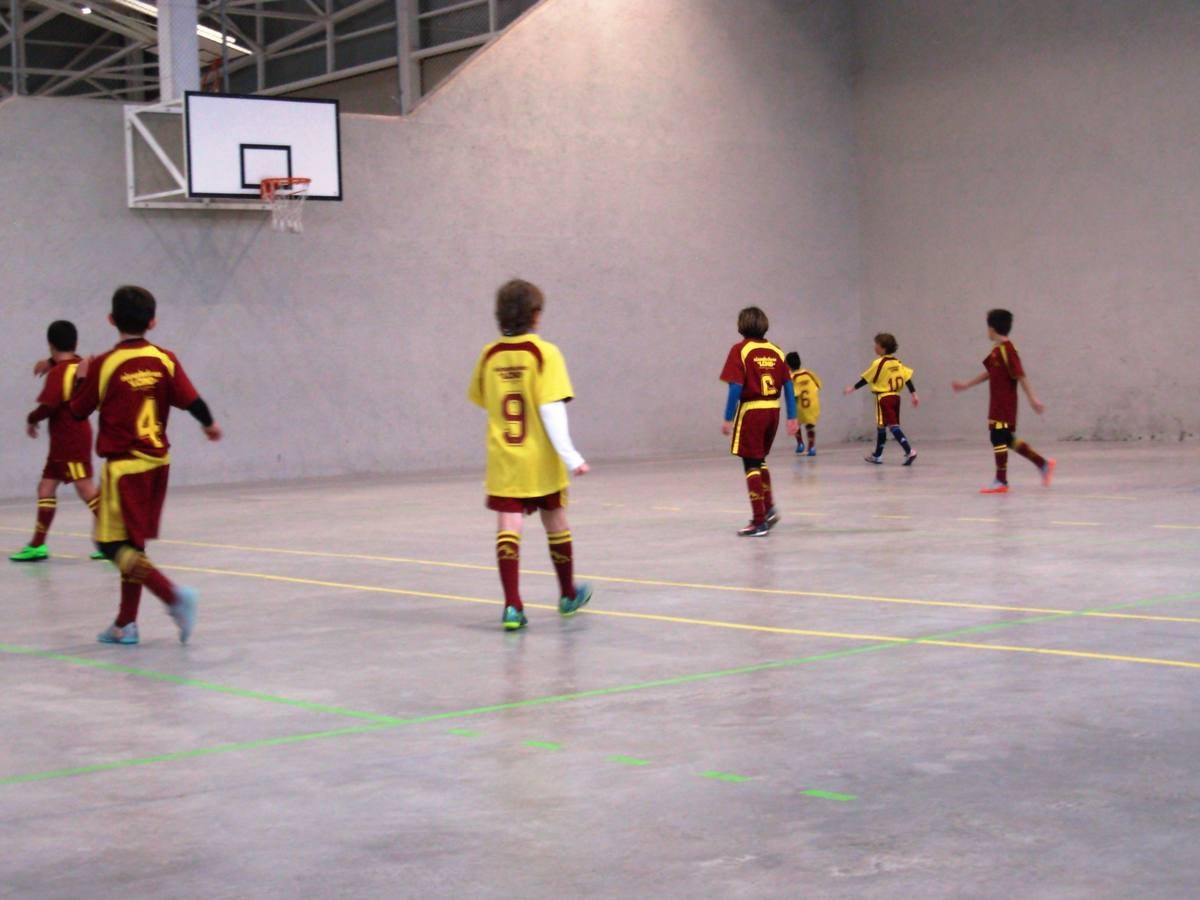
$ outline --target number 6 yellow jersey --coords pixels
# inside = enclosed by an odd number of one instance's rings
[[[820,397],[821,383],[816,374],[806,369],[800,369],[791,374],[796,400],[798,421],[802,424],[817,424],[820,414]]]
[[[573,391],[562,352],[553,344],[532,333],[501,339],[484,347],[476,364],[468,389],[468,399],[486,410],[488,418],[486,491],[491,496],[516,498],[545,496],[565,489],[569,481],[566,469],[545,432],[538,409],[542,404],[573,399]]]

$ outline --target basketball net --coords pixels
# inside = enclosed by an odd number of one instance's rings
[[[292,178],[268,178],[261,181],[261,198],[270,204],[272,219],[272,228],[277,231],[299,233],[303,230],[302,221],[303,207],[311,182],[311,178],[301,177]]]

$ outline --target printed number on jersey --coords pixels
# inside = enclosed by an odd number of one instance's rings
[[[526,409],[524,397],[520,393],[512,392],[503,397],[501,403],[502,416],[506,423],[504,435],[505,441],[510,445],[520,445],[524,442],[526,435]]]
[[[136,429],[138,436],[155,448],[163,448],[162,433],[162,427],[157,417],[157,410],[154,398],[148,397],[144,401],[140,409],[136,423]]]

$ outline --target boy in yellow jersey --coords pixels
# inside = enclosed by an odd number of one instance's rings
[[[821,383],[817,375],[811,371],[802,367],[801,359],[797,351],[792,351],[786,354],[785,360],[790,370],[796,399],[798,423],[804,426],[807,438],[807,456],[812,457],[816,456],[815,441],[815,427],[820,415],[820,397]],[[806,454],[805,435],[797,431],[795,455],[802,455]]]
[[[496,557],[505,599],[501,622],[505,630],[518,630],[527,624],[519,589],[520,542],[524,516],[540,511],[560,589],[559,611],[564,618],[572,615],[591,600],[592,587],[574,582],[572,538],[566,514],[568,474],[586,475],[590,468],[571,442],[565,404],[574,397],[564,358],[556,345],[541,339],[536,333],[544,303],[542,291],[530,282],[515,279],[502,286],[497,293],[495,312],[502,339],[483,347],[468,388],[468,398],[488,412],[486,506],[497,513]]]
[[[899,347],[896,338],[889,333],[878,333],[874,339],[877,357],[863,373],[858,382],[845,388],[844,393],[848,395],[861,387],[869,385],[876,399],[876,445],[873,454],[865,458],[867,462],[878,465],[882,463],[882,454],[888,428],[905,451],[903,465],[909,466],[917,459],[917,452],[913,450],[900,426],[900,387],[907,387],[912,397],[913,408],[919,406],[919,398],[912,380],[913,370],[902,363],[894,355]]]

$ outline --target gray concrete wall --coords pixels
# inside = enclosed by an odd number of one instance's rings
[[[490,305],[498,283],[515,274],[540,282],[549,294],[543,334],[564,348],[578,392],[571,418],[578,446],[592,459],[724,452],[719,424],[724,392],[716,379],[740,306],[758,302],[773,319],[770,337],[801,350],[819,373],[832,375],[859,331],[860,279],[848,9],[838,2],[780,3],[767,0],[551,0],[526,17],[403,120],[347,116],[342,123],[346,202],[309,205],[303,236],[273,234],[260,214],[126,210],[120,107],[102,102],[17,99],[0,104],[0,231],[5,387],[0,396],[0,497],[29,493],[45,447],[22,436],[21,423],[38,387],[24,370],[43,350],[44,327],[55,316],[78,322],[88,351],[107,346],[113,335],[104,320],[108,295],[118,282],[142,283],[161,298],[160,343],[177,351],[228,431],[225,443],[206,447],[186,414],[172,424],[178,482],[482,467],[483,419],[465,400],[465,382],[480,346],[495,334]],[[829,401],[822,432],[835,441],[860,424],[858,409]]]
[[[876,330],[894,330],[925,394],[916,435],[975,436],[986,413],[985,387],[954,397],[948,382],[976,373],[988,348],[983,317],[990,306],[1005,306],[1017,313],[1014,337],[1036,388],[1049,408],[1040,422],[1026,407],[1021,430],[1034,437],[1175,440],[1200,433],[1192,358],[1200,320],[1200,4],[1185,0],[866,0],[857,5],[861,78],[858,85],[864,254],[867,264],[864,344]]]

